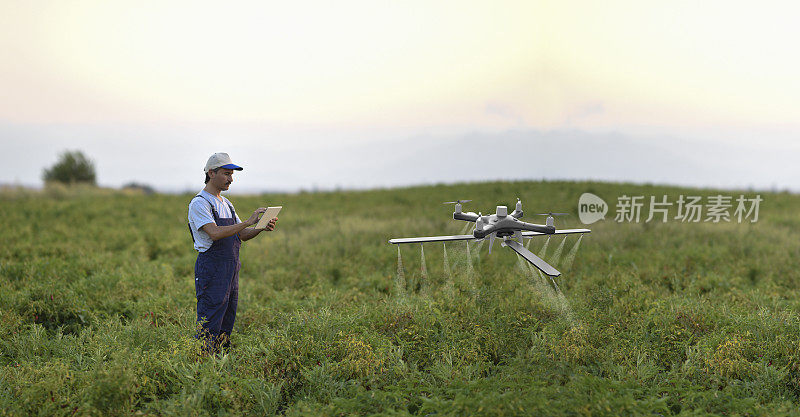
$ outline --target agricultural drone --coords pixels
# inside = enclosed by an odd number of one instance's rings
[[[558,277],[561,273],[552,266],[528,250],[523,244],[523,239],[542,235],[565,234],[576,234],[589,233],[590,229],[556,229],[554,223],[554,216],[564,215],[568,213],[541,213],[536,215],[548,216],[544,225],[529,223],[518,220],[523,216],[522,203],[518,198],[515,209],[510,215],[507,206],[497,206],[495,214],[487,215],[477,214],[473,212],[462,212],[462,204],[472,200],[457,200],[443,204],[456,204],[452,219],[476,223],[472,234],[460,235],[405,238],[397,238],[388,240],[390,244],[398,244],[478,240],[489,239],[489,253],[491,253],[492,245],[495,239],[502,239],[501,247],[509,247],[545,274],[551,277]]]

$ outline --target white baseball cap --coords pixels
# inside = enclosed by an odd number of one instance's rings
[[[207,172],[214,169],[221,168],[236,170],[243,170],[243,168],[239,166],[232,163],[230,156],[226,153],[214,153],[208,160],[203,171],[207,173]]]

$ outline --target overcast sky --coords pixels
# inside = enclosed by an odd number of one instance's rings
[[[231,190],[290,190],[302,188],[367,187],[487,179],[593,178],[602,180],[681,183],[685,185],[800,189],[800,173],[794,161],[800,150],[800,54],[796,53],[798,7],[792,2],[671,1],[569,1],[469,2],[447,2],[188,2],[37,1],[0,3],[0,140],[6,157],[0,183],[40,185],[42,169],[54,163],[62,150],[80,149],[96,162],[99,183],[113,187],[135,180],[169,191],[201,188],[202,165],[212,152],[226,151],[246,170],[237,174]]]

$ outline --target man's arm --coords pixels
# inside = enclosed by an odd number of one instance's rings
[[[253,238],[263,231],[273,231],[277,222],[277,218],[272,218],[268,223],[265,229],[257,229],[247,228],[243,230],[239,233],[240,238],[244,241],[248,240]]]
[[[263,229],[259,230],[261,229],[246,228],[239,233],[239,235],[242,241],[250,240],[251,239],[258,235]]]
[[[209,223],[201,227],[202,230],[209,235],[210,238],[215,241],[228,237],[232,236],[239,233],[247,227],[251,225],[245,222],[233,225],[225,226],[219,226],[213,223]]]
[[[262,207],[254,211],[254,212],[245,222],[227,226],[219,226],[214,223],[208,223],[202,226],[201,229],[208,234],[211,239],[215,241],[221,239],[232,236],[243,231],[249,226],[256,224],[258,220],[258,216],[266,211],[266,208]]]

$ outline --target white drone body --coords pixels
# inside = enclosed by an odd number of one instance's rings
[[[522,203],[518,198],[515,209],[510,215],[506,206],[497,206],[495,214],[487,215],[477,214],[473,212],[462,213],[462,204],[472,200],[459,200],[445,204],[455,203],[455,209],[452,219],[476,223],[472,234],[464,235],[438,236],[410,238],[399,238],[388,240],[392,244],[398,244],[477,240],[489,239],[489,253],[491,253],[492,245],[495,239],[502,239],[501,246],[511,248],[534,266],[550,277],[560,276],[560,272],[523,246],[523,239],[542,235],[565,234],[576,234],[589,233],[590,229],[555,229],[554,215],[563,215],[567,213],[542,213],[547,216],[545,225],[524,222],[519,219],[523,216]]]

